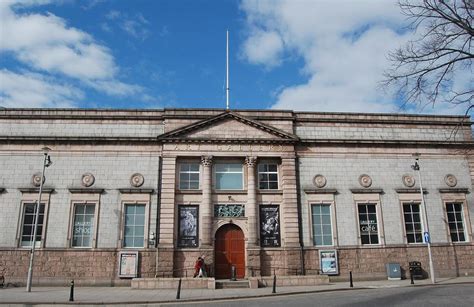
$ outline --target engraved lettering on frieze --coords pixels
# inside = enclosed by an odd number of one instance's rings
[[[228,205],[222,204],[218,204],[214,206],[214,216],[217,217],[241,217],[245,216],[245,206],[241,204],[236,204]]]

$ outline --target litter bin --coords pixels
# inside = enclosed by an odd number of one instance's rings
[[[387,265],[386,263],[386,268],[387,272],[388,280],[401,280],[401,271],[400,264],[396,263],[388,263]]]
[[[414,279],[423,279],[424,277],[423,271],[421,266],[421,262],[415,261],[411,261],[413,262],[409,262],[409,270]]]

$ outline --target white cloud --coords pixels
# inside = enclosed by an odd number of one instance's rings
[[[273,108],[322,111],[357,112],[399,112],[400,110],[393,93],[383,91],[380,87],[383,71],[390,65],[386,57],[388,52],[401,45],[415,34],[401,31],[406,22],[395,2],[390,0],[332,1],[292,1],[288,0],[274,1],[243,0],[240,8],[245,12],[248,31],[248,36],[242,47],[242,53],[250,63],[262,65],[268,69],[283,63],[282,59],[289,54],[301,57],[305,61],[301,71],[308,78],[306,83],[286,87],[279,92]],[[446,108],[440,106],[433,110],[425,107],[424,112],[447,112]]]
[[[63,93],[64,87],[53,83],[48,83],[46,76],[59,76],[68,77],[76,80],[108,95],[119,96],[134,94],[143,90],[143,88],[132,84],[127,84],[117,79],[119,69],[110,50],[105,46],[95,41],[92,36],[85,32],[67,25],[65,20],[50,13],[46,14],[29,13],[22,10],[20,14],[14,10],[18,7],[27,8],[31,6],[44,4],[50,1],[17,1],[9,0],[0,3],[0,17],[2,21],[0,36],[0,53],[8,53],[31,70],[43,73],[45,78],[34,77],[34,81],[42,82],[45,88],[47,84]],[[19,101],[12,98],[18,96],[12,92],[13,87],[9,87],[9,93],[0,93],[4,97],[8,97],[12,101]],[[69,97],[80,97],[77,95],[69,95],[63,94],[62,98]],[[32,80],[31,74],[26,74],[25,79]],[[37,103],[32,101],[32,105],[42,103],[38,97]],[[53,98],[57,101],[59,96]],[[24,93],[20,95],[24,97]]]
[[[59,83],[54,80],[39,74],[29,73],[18,74],[2,68],[0,71],[0,106],[9,108],[28,107],[73,107],[77,105],[76,101],[83,98],[83,92],[71,86]]]
[[[137,39],[144,41],[151,33],[149,29],[148,30],[149,21],[140,13],[135,14],[131,17],[130,14],[125,13],[115,10],[110,10],[104,17],[111,22],[115,22],[119,28],[129,35]],[[110,32],[111,28],[107,23],[103,23],[102,27],[104,31]]]
[[[272,67],[276,66],[280,64],[280,55],[283,50],[283,42],[279,35],[275,32],[270,32],[258,31],[254,33],[248,38],[243,47],[244,53],[252,64],[262,64],[267,66]]]

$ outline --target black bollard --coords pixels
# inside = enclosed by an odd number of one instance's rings
[[[413,275],[411,269],[410,272],[410,280],[412,281],[409,283],[413,285],[414,283]]]
[[[350,271],[350,287],[353,288],[353,282],[352,271]]]
[[[274,270],[273,286],[273,288],[272,293],[276,293],[276,275]]]
[[[236,270],[235,265],[232,265],[231,268],[231,281],[236,281]]]
[[[176,297],[176,299],[180,299],[181,285],[182,282],[181,277],[179,280],[177,292]]]
[[[70,292],[69,301],[72,302],[74,301],[74,280],[71,280],[70,285]]]

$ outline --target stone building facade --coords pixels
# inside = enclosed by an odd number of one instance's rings
[[[336,251],[338,274],[330,278],[346,279],[350,270],[357,279],[386,278],[386,263],[399,263],[406,272],[409,261],[420,261],[426,270],[428,266],[427,250],[423,240],[424,225],[429,224],[436,275],[441,276],[474,275],[474,248],[473,239],[474,211],[471,191],[474,178],[473,140],[469,118],[459,116],[317,113],[286,111],[197,109],[129,110],[31,109],[0,109],[0,270],[10,282],[25,282],[31,245],[36,244],[34,283],[61,284],[73,277],[78,284],[125,285],[131,281],[118,275],[120,252],[138,252],[137,277],[175,277],[191,275],[197,257],[204,256],[208,273],[217,278],[228,278],[232,264],[239,279],[251,276],[321,274],[321,251]],[[44,146],[49,147],[52,164],[46,171],[40,209],[40,228],[35,241],[32,235],[32,220],[38,197]],[[415,162],[414,153],[419,153],[427,218],[423,214],[418,175],[411,167]]]

